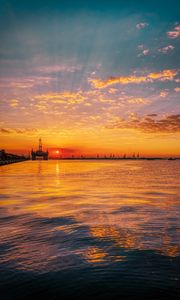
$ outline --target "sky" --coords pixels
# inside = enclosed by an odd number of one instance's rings
[[[48,148],[52,155],[59,149],[62,156],[83,155],[91,156],[96,155],[131,155],[138,152],[141,156],[180,156],[180,79],[179,75],[180,67],[179,55],[180,45],[180,2],[173,0],[169,1],[141,0],[82,1],[34,0],[29,1],[11,0],[0,0],[0,119],[0,148],[10,152],[27,154],[32,148],[36,149],[38,145],[38,138],[42,138],[44,149]]]

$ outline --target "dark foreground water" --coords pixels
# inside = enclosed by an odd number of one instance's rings
[[[180,215],[178,193],[179,195],[180,161],[33,161],[0,167],[0,299],[5,300],[37,299],[41,297],[49,299],[173,299],[180,299]]]

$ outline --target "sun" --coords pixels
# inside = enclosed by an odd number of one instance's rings
[[[58,150],[56,150],[56,154],[59,154],[61,152]]]

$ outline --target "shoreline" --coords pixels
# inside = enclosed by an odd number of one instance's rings
[[[142,158],[97,158],[91,157],[93,158],[50,158],[49,160],[53,161],[57,160],[59,161],[63,160],[76,161],[76,160],[81,161],[88,161],[86,160],[92,161],[96,160],[97,161],[133,161],[140,161],[144,160],[153,161],[155,160],[172,161],[180,160],[180,158],[179,157],[171,158],[159,158],[161,157],[149,158],[144,157]],[[0,167],[3,166],[11,164],[23,162],[28,161],[34,161],[30,159],[24,159],[22,160],[10,160],[0,161]],[[34,160],[37,161],[44,161],[42,160]]]

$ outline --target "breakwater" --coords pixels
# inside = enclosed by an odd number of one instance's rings
[[[11,159],[13,160],[1,160],[0,162],[0,166],[2,166],[6,165],[20,162],[28,160],[29,159],[13,159],[15,160]]]
[[[24,161],[29,160],[29,157],[22,156],[18,155],[5,152],[5,150],[0,150],[0,166],[3,166],[9,164],[20,162]]]

